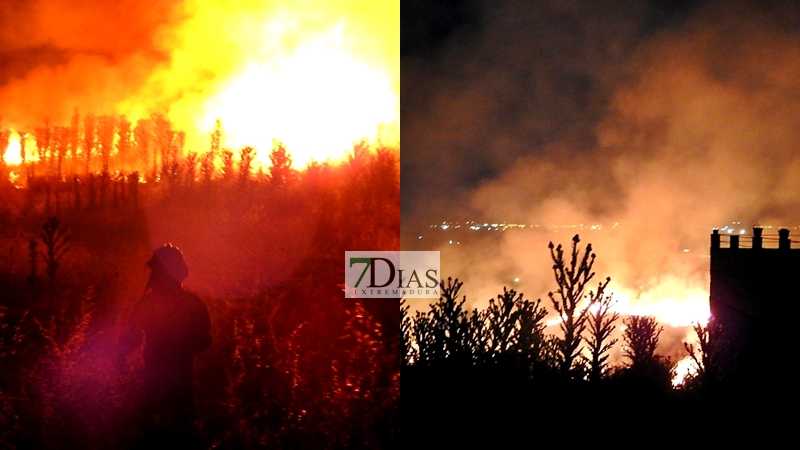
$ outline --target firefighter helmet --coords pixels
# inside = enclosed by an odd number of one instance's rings
[[[152,256],[147,265],[153,270],[161,269],[169,276],[177,281],[182,281],[186,279],[188,275],[188,269],[181,251],[170,243],[167,243],[154,251]]]

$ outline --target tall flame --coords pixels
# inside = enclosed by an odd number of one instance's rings
[[[331,38],[322,38],[297,50],[293,55],[277,64],[253,63],[225,89],[205,103],[206,115],[201,124],[207,129],[213,127],[216,118],[222,118],[228,138],[228,144],[235,148],[249,145],[261,149],[271,149],[271,139],[282,140],[292,152],[294,163],[307,163],[314,159],[320,161],[332,156],[343,155],[345,150],[352,147],[353,140],[375,137],[379,124],[396,122],[396,97],[392,90],[389,78],[337,49],[335,35],[341,34],[343,27],[339,27]]]
[[[9,142],[4,154],[4,161],[8,164],[13,165],[17,165],[22,163],[20,137],[17,131],[12,131],[9,140]]]
[[[366,2],[351,0],[335,2],[296,2],[278,6],[253,1],[236,3],[213,1],[186,3],[191,17],[164,38],[167,45],[174,46],[171,64],[154,73],[140,94],[127,100],[120,107],[136,116],[161,103],[168,102],[170,117],[179,128],[199,130],[187,137],[187,150],[205,150],[216,119],[221,119],[225,133],[223,145],[235,150],[248,145],[257,148],[257,160],[267,164],[273,140],[283,141],[298,167],[311,161],[343,157],[354,141],[382,139],[392,145],[399,141],[399,1]]]
[[[355,142],[365,139],[391,146],[399,145],[399,104],[400,82],[399,57],[400,21],[399,0],[336,0],[301,0],[286,2],[203,0],[128,2],[118,7],[96,0],[85,3],[62,0],[32,3],[24,12],[34,17],[34,24],[45,24],[28,33],[0,35],[0,42],[13,47],[19,60],[0,71],[0,116],[0,127],[33,130],[48,122],[53,126],[68,126],[76,107],[81,115],[124,115],[134,123],[155,113],[166,113],[173,129],[186,131],[185,151],[207,152],[216,119],[221,119],[223,130],[221,146],[237,152],[243,145],[256,147],[256,163],[267,164],[274,139],[283,142],[298,169],[310,161],[342,158]]]

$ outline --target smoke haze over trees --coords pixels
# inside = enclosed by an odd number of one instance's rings
[[[690,310],[707,301],[708,260],[704,258],[709,229],[739,221],[743,226],[795,226],[798,219],[800,169],[797,95],[800,76],[800,12],[793,2],[619,2],[585,5],[574,2],[536,2],[509,1],[490,4],[457,1],[456,6],[424,6],[424,2],[405,3],[402,60],[403,84],[417,87],[403,91],[403,136],[407,147],[403,159],[403,245],[422,249],[432,233],[427,225],[451,221],[501,222],[552,225],[604,225],[604,231],[586,235],[604,256],[597,269],[616,281],[615,293],[623,293],[641,308],[654,307],[658,299],[673,298]],[[470,245],[440,247],[444,266],[477,289],[476,299],[490,298],[495,293],[481,287],[507,284],[519,277],[521,289],[541,296],[546,290],[548,260],[536,250],[553,237],[549,235],[514,231],[474,239]],[[430,167],[447,167],[433,173]]]

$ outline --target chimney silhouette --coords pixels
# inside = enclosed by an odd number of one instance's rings
[[[789,238],[789,233],[791,232],[787,229],[784,228],[779,230],[779,249],[790,249],[791,247],[791,242]]]
[[[714,249],[719,249],[720,247],[720,239],[719,230],[714,228],[711,237],[711,248]]]
[[[752,248],[755,249],[761,249],[763,246],[763,240],[762,235],[763,229],[760,227],[754,227],[753,229],[753,233]]]

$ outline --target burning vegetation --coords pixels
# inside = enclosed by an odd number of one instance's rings
[[[7,24],[20,14],[31,18],[29,33],[0,33],[4,65],[0,69],[0,295],[0,442],[11,448],[119,448],[139,448],[168,442],[186,448],[386,448],[396,444],[399,432],[398,303],[345,300],[341,256],[347,250],[399,250],[399,2],[269,5],[258,2],[82,2],[6,2],[0,8],[0,20]],[[117,358],[128,321],[148,281],[147,261],[166,242],[180,248],[189,271],[182,287],[207,305],[212,343],[194,358],[191,430],[171,431],[167,417],[152,413],[141,346],[124,359]]]
[[[171,241],[181,246],[191,272],[185,285],[207,303],[212,321],[213,345],[196,359],[196,404],[202,443],[231,448],[258,448],[264,445],[337,446],[355,444],[382,448],[394,439],[398,430],[399,370],[397,359],[397,305],[346,301],[341,290],[341,254],[349,248],[398,248],[399,202],[398,157],[397,149],[356,146],[346,164],[315,164],[301,171],[294,170],[282,146],[273,148],[274,171],[254,175],[247,169],[248,155],[209,176],[192,176],[186,162],[147,181],[136,173],[127,177],[103,172],[66,181],[35,177],[21,189],[7,181],[2,182],[2,303],[0,307],[0,350],[3,442],[52,448],[65,439],[90,445],[125,447],[147,431],[135,428],[141,402],[136,357],[126,373],[114,369],[114,349],[134,303],[145,283],[148,254],[161,242]]]

